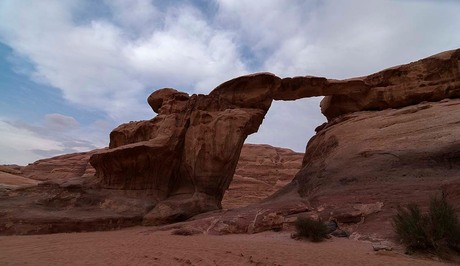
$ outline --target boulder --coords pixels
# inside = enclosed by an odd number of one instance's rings
[[[376,251],[382,251],[380,250],[387,251],[391,251],[393,250],[392,243],[391,243],[388,241],[382,241],[380,242],[376,242],[372,243],[373,250]]]

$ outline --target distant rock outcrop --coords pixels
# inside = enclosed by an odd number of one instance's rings
[[[85,176],[94,176],[95,170],[89,163],[89,159],[91,155],[95,154],[98,150],[93,151],[61,155],[46,159],[39,160],[22,168],[22,175],[25,177],[41,181],[51,181],[58,184],[69,182],[72,178],[79,178]]]
[[[231,184],[226,192],[222,201],[222,205],[225,209],[242,207],[256,203],[274,193],[291,182],[294,175],[301,169],[302,161],[304,154],[296,152],[288,149],[257,144],[245,144],[242,149],[235,173]]]

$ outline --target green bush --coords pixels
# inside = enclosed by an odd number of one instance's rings
[[[327,236],[327,229],[328,231],[327,225],[322,222],[323,221],[318,221],[306,218],[304,218],[298,217],[295,223],[295,226],[297,234],[298,237],[307,238],[314,242],[318,242],[322,240]]]
[[[418,205],[414,204],[409,204],[404,208],[398,206],[397,213],[393,219],[393,225],[396,233],[403,243],[407,246],[408,251],[421,250],[432,250],[439,254],[450,248],[457,251],[460,243],[460,225],[455,211],[451,205],[447,202],[444,192],[441,197],[434,196],[431,200],[429,210],[427,214],[422,214]]]

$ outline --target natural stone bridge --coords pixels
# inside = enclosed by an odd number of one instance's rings
[[[103,187],[115,189],[138,190],[150,190],[157,203],[153,210],[143,218],[146,224],[159,224],[182,220],[199,213],[221,208],[221,200],[232,179],[242,146],[247,136],[257,131],[273,100],[292,100],[315,96],[326,96],[321,103],[321,111],[330,121],[346,113],[404,107],[426,101],[438,101],[445,98],[460,98],[460,50],[452,50],[409,64],[387,69],[369,76],[343,80],[332,80],[321,77],[298,77],[282,79],[270,73],[263,73],[240,77],[226,82],[216,88],[208,95],[190,95],[171,89],[161,89],[151,94],[147,101],[158,115],[151,120],[127,123],[118,127],[111,132],[109,148],[92,156],[90,162],[94,167]]]

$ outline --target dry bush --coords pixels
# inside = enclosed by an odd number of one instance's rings
[[[460,225],[455,211],[451,205],[447,202],[444,192],[441,197],[436,196],[431,199],[429,213],[422,213],[417,204],[409,204],[405,207],[398,207],[397,212],[393,219],[393,225],[397,235],[406,247],[408,252],[412,252],[416,250],[422,250],[433,251],[439,255],[441,255],[450,249],[458,252],[460,244]]]
[[[297,234],[298,237],[307,238],[314,242],[318,242],[323,240],[323,239],[327,237],[327,233],[328,229],[326,224],[319,220],[313,220],[308,218],[304,218],[298,217],[295,223],[295,226]]]

